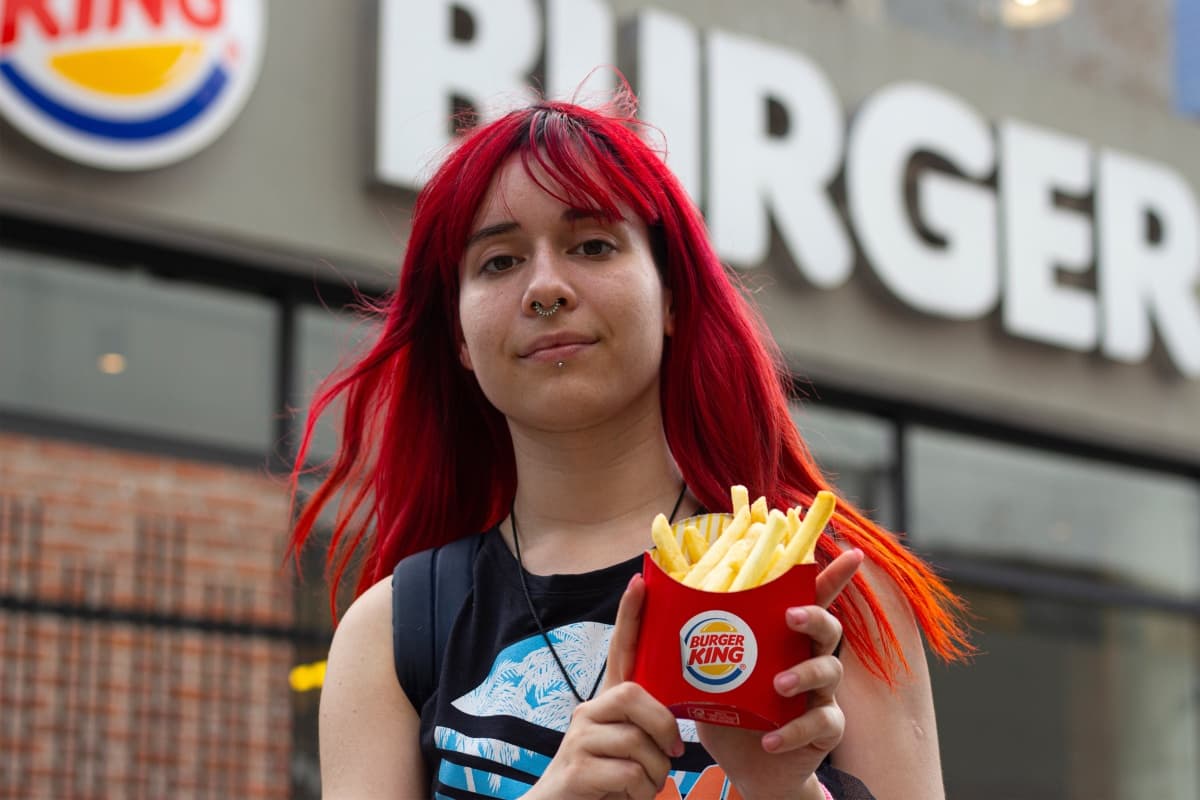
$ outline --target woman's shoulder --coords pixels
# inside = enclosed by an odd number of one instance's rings
[[[382,643],[388,647],[388,657],[390,658],[392,611],[392,577],[389,575],[375,583],[354,600],[343,615],[336,628],[331,648],[331,657],[337,650],[352,647],[359,652],[372,652],[379,649],[378,645],[382,635]]]
[[[371,698],[388,697],[395,708],[401,702],[409,715],[414,712],[397,682],[393,667],[392,638],[392,592],[390,576],[375,583],[354,600],[338,622],[328,654],[325,681],[321,701],[322,729],[328,727],[330,712],[342,719],[373,708]]]
[[[388,575],[375,583],[354,600],[343,617],[342,624],[353,614],[357,617],[374,618],[385,610],[390,616],[390,611],[392,591],[392,576]]]
[[[943,797],[930,675],[920,632],[912,608],[900,587],[886,571],[867,561],[860,569],[876,596],[880,610],[892,628],[906,666],[898,666],[891,685],[872,674],[851,647],[842,648],[841,657],[844,667],[844,677],[838,692],[838,701],[846,717],[846,732],[833,757],[834,765],[862,779],[867,786],[907,787],[902,795],[935,798]],[[870,633],[881,646],[877,624],[868,613]]]
[[[390,577],[376,582],[352,603],[338,624],[329,652],[326,676],[320,702],[320,744],[322,783],[325,796],[358,797],[376,794],[380,786],[390,787],[390,796],[419,796],[424,784],[418,744],[419,717],[396,680],[392,664],[391,609]]]
[[[866,558],[860,568],[860,573],[874,592],[879,606],[893,627],[902,627],[904,631],[897,629],[897,635],[905,634],[910,645],[915,637],[916,642],[920,643],[920,632],[917,626],[912,606],[898,583],[884,568],[874,562],[871,558]]]
[[[379,687],[396,683],[392,663],[392,594],[391,579],[389,575],[372,585],[351,603],[336,626],[329,651],[327,665],[327,682],[333,678],[348,678],[357,682],[368,682]]]

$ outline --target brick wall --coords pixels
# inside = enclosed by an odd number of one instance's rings
[[[294,623],[292,580],[282,556],[288,521],[287,490],[279,478],[257,471],[10,434],[0,436],[0,685],[0,798],[201,797],[285,798],[290,796],[291,700],[286,675],[295,658],[294,646],[281,633]]]

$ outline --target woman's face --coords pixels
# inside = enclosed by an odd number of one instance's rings
[[[497,173],[475,219],[460,267],[459,311],[461,327],[460,358],[464,366],[474,372],[486,397],[512,422],[540,430],[578,430],[627,414],[657,413],[663,337],[671,332],[670,300],[654,263],[645,224],[631,212],[613,223],[571,208],[546,193],[529,177],[518,157],[512,159]],[[557,310],[545,317],[537,313],[537,303],[545,314],[558,303]]]

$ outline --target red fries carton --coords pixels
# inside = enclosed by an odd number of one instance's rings
[[[806,708],[806,695],[784,698],[773,688],[775,675],[811,657],[811,640],[787,627],[784,616],[787,607],[814,604],[817,564],[798,564],[768,583],[737,592],[709,592],[689,587],[669,576],[647,551],[643,564],[646,591],[632,679],[681,718],[749,729],[774,730],[803,713]],[[675,523],[678,531],[688,524],[715,524],[720,532],[730,515],[707,515]]]

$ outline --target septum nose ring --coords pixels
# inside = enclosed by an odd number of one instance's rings
[[[565,302],[563,298],[558,298],[551,307],[547,308],[537,300],[532,301],[531,306],[534,311],[542,318],[553,316]]]

